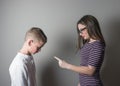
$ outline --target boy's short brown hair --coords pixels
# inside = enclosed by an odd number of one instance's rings
[[[25,42],[28,38],[32,38],[33,40],[42,41],[45,43],[47,42],[47,37],[44,33],[41,28],[36,27],[32,27],[31,29],[27,31],[25,37]]]

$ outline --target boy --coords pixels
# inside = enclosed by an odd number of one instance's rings
[[[14,59],[11,64],[9,70],[10,75],[11,79],[11,86],[36,86],[35,71],[36,71],[35,68],[34,60],[32,55],[39,52],[44,45],[47,41],[47,38],[43,31],[40,28],[36,27],[32,27],[31,29],[26,32],[25,39],[23,46]]]

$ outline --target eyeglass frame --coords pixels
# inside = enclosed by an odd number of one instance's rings
[[[78,29],[78,33],[82,33],[82,31],[83,31],[87,28],[85,27],[81,29]]]

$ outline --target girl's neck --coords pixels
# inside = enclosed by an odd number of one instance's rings
[[[98,40],[95,39],[92,39],[92,37],[89,41],[89,43],[91,43]]]

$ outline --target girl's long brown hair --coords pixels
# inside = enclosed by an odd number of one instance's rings
[[[77,32],[78,30],[78,24],[80,24],[85,25],[87,30],[90,37],[91,38],[97,40],[99,40],[104,43],[105,46],[105,41],[103,35],[102,35],[100,26],[98,21],[94,16],[90,15],[86,15],[82,17],[77,23]],[[78,40],[77,49],[80,49],[85,43],[89,41],[89,38],[88,40],[84,40],[81,36],[80,38],[80,34],[78,32]]]

